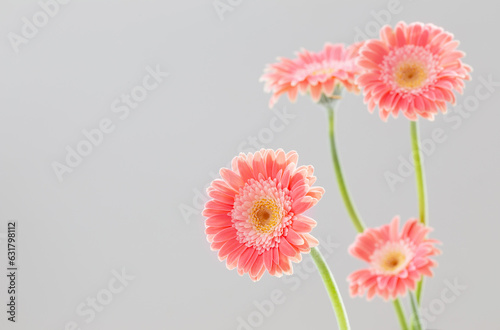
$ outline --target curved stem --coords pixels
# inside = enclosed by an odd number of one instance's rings
[[[399,299],[395,299],[393,302],[400,325],[402,330],[407,330],[409,329],[408,326],[403,308],[401,304]]]
[[[336,283],[332,274],[321,253],[318,248],[314,247],[311,250],[311,255],[318,269],[330,297],[337,320],[338,324],[340,330],[349,330],[350,326],[343,302]]]
[[[418,121],[411,121],[410,124],[411,137],[413,156],[415,169],[417,192],[418,197],[419,213],[420,221],[424,226],[428,225],[427,213],[426,190],[423,166],[420,153],[420,147],[418,127]],[[417,283],[416,296],[417,304],[419,305],[421,301],[422,290],[423,286],[423,278]]]
[[[331,150],[332,158],[333,163],[335,171],[340,192],[344,202],[345,206],[350,217],[357,231],[361,233],[364,231],[365,226],[362,221],[355,208],[346,185],[342,170],[340,163],[335,140],[334,121],[334,111],[333,106],[329,103],[324,103],[327,109],[329,122],[329,134]]]
[[[345,206],[354,226],[359,233],[363,233],[365,226],[357,212],[352,201],[346,185],[339,159],[335,138],[335,121],[333,104],[334,102],[330,100],[321,103],[327,108],[329,127],[329,134],[332,159],[335,171],[340,192],[344,202]],[[408,327],[406,323],[406,318],[399,299],[394,300],[394,304],[396,311],[402,330],[408,330]],[[339,96],[341,92],[336,91],[335,95]]]
[[[413,313],[411,318],[412,330],[422,330],[421,319],[421,318],[417,301],[413,292],[409,292],[411,303]]]

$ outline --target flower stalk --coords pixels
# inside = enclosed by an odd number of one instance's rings
[[[410,291],[409,295],[410,295],[411,304],[413,313],[411,318],[412,330],[422,330],[421,319],[418,303],[414,293]]]
[[[321,253],[317,247],[313,247],[311,250],[311,255],[318,269],[328,293],[337,319],[338,326],[340,330],[351,330],[349,323],[347,315],[338,287],[332,274],[326,262]]]
[[[424,226],[428,226],[427,211],[426,191],[425,178],[424,171],[420,151],[420,147],[418,127],[418,121],[411,121],[410,124],[411,138],[413,157],[415,169],[417,192],[418,197],[419,213],[419,218],[421,222]]]
[[[329,130],[329,136],[332,160],[335,172],[340,193],[344,202],[347,211],[356,230],[361,233],[364,231],[365,226],[354,205],[347,187],[340,162],[335,137],[335,116],[334,105],[337,103],[341,96],[341,89],[337,87],[333,95],[335,97],[327,99],[324,95],[321,103],[326,107],[328,116]]]
[[[411,121],[410,126],[411,140],[413,155],[415,171],[417,192],[419,209],[419,217],[420,221],[424,226],[428,226],[426,191],[425,179],[424,170],[421,157],[418,125],[418,121]],[[423,278],[417,283],[416,294],[416,299],[417,305],[420,305],[422,295],[423,285]]]
[[[363,233],[366,227],[358,213],[350,196],[344,177],[338,154],[335,137],[335,114],[334,105],[341,99],[342,91],[340,87],[336,87],[332,97],[328,98],[323,95],[320,103],[324,105],[327,111],[329,127],[329,137],[331,150],[332,160],[335,172],[340,193],[343,199],[347,211],[355,228],[359,233]],[[394,305],[402,330],[408,330],[408,327],[405,314],[399,299],[400,298],[394,299]]]
[[[399,299],[395,299],[393,302],[400,325],[402,330],[409,330],[405,315],[404,310]]]

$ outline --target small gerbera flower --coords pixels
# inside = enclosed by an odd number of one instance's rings
[[[298,156],[294,151],[287,153],[280,149],[276,151],[263,149],[253,154],[241,154],[233,159],[231,169],[224,168],[220,170],[221,179],[215,179],[207,190],[212,199],[206,203],[203,213],[207,218],[205,223],[207,238],[211,245],[212,250],[218,250],[219,261],[226,260],[227,269],[237,268],[239,274],[249,273],[250,278],[255,281],[260,280],[266,269],[272,275],[279,276],[292,273],[291,261],[298,263],[301,259],[301,252],[305,253],[318,244],[317,240],[309,234],[316,222],[302,213],[310,208],[320,200],[324,192],[324,188],[312,186],[316,179],[313,175],[313,166],[297,166]]]
[[[305,49],[297,53],[297,58],[293,59],[283,58],[278,58],[278,63],[271,64],[266,67],[265,72],[260,80],[265,82],[265,91],[273,93],[269,105],[272,108],[282,94],[287,93],[291,102],[295,101],[299,92],[302,94],[309,92],[314,102],[318,102],[323,94],[328,97],[331,97],[337,85],[344,86],[348,91],[355,92],[359,91],[354,82],[356,76],[359,72],[355,59],[361,43],[358,43],[345,48],[343,44],[325,44],[324,49],[318,53],[311,52]]]
[[[422,226],[417,219],[409,220],[404,226],[401,233],[398,233],[399,223],[399,217],[395,217],[391,223],[375,229],[371,228],[358,235],[355,242],[350,246],[349,251],[352,255],[370,264],[369,268],[356,271],[348,277],[351,296],[362,296],[366,291],[368,300],[372,299],[376,293],[386,300],[392,298],[406,294],[407,289],[414,290],[417,283],[423,275],[432,277],[431,268],[438,264],[429,257],[439,254],[439,250],[433,245],[439,241],[427,239],[427,235],[432,229]]]
[[[390,26],[384,26],[380,33],[380,40],[368,40],[361,49],[357,64],[364,69],[355,82],[363,89],[364,99],[371,113],[377,105],[380,110],[380,115],[384,121],[391,113],[395,118],[400,111],[411,120],[416,120],[418,116],[432,120],[435,114],[440,111],[446,112],[446,102],[455,103],[454,91],[462,92],[464,85],[464,80],[470,80],[470,67],[462,63],[461,59],[465,54],[456,49],[460,42],[453,39],[453,35],[432,24],[413,23],[408,25],[400,21],[393,30]]]

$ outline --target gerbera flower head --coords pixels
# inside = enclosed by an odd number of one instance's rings
[[[454,38],[452,34],[432,24],[413,23],[408,25],[401,21],[394,29],[389,26],[384,26],[380,33],[380,40],[367,40],[360,50],[357,63],[363,70],[356,80],[357,84],[363,89],[364,99],[371,113],[378,106],[381,118],[385,121],[391,113],[395,118],[400,111],[411,120],[416,120],[418,116],[432,120],[439,111],[446,112],[446,106],[447,102],[454,104],[455,100],[454,90],[461,94],[464,86],[464,80],[469,80],[470,67],[462,63],[461,58],[466,54],[456,49],[459,44]]]
[[[346,48],[343,44],[332,44],[326,43],[322,51],[315,53],[304,49],[297,53],[297,57],[293,59],[283,58],[278,58],[278,63],[271,64],[266,67],[265,72],[260,80],[265,82],[265,91],[273,94],[268,105],[272,108],[282,94],[287,93],[290,100],[295,103],[298,93],[304,94],[308,92],[311,96],[314,102],[318,102],[324,94],[327,98],[332,96],[336,87],[343,86],[349,91],[354,92],[360,91],[355,84],[355,76],[360,72],[355,60],[361,43],[355,44]]]
[[[398,232],[399,224],[399,217],[395,217],[391,223],[378,228],[371,228],[358,235],[354,243],[350,246],[349,251],[352,255],[368,263],[369,267],[352,273],[348,278],[351,296],[362,296],[366,291],[368,300],[372,299],[376,294],[387,300],[406,294],[407,289],[413,290],[422,276],[433,276],[431,269],[438,264],[429,257],[439,254],[441,252],[434,245],[440,242],[425,238],[431,229],[420,224],[417,219],[412,219],[406,222],[400,233]]]
[[[263,149],[253,154],[241,154],[233,159],[231,169],[224,168],[220,170],[221,179],[214,180],[207,191],[212,199],[206,203],[204,211],[207,238],[211,245],[212,250],[217,250],[220,262],[225,260],[228,269],[237,268],[239,275],[247,273],[253,281],[259,280],[266,270],[272,275],[292,274],[292,262],[300,262],[302,253],[306,253],[319,242],[309,234],[317,222],[302,214],[320,200],[324,192],[324,188],[312,186],[316,179],[313,175],[313,166],[297,166],[298,156],[294,151],[287,153],[280,149],[276,151]]]

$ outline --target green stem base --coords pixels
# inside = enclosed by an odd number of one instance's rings
[[[318,248],[314,247],[311,250],[311,255],[318,269],[331,300],[333,308],[337,318],[338,325],[340,330],[349,330],[350,327],[346,311],[339,291],[337,285],[331,272],[326,262]]]

